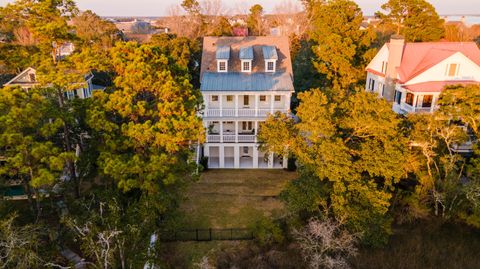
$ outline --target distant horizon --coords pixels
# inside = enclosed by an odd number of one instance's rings
[[[180,5],[181,0],[137,0],[133,1],[119,0],[76,0],[77,4],[80,10],[90,10],[103,17],[161,17],[168,16],[168,10],[173,6]],[[428,1],[433,4],[441,16],[457,16],[461,15],[468,16],[480,16],[480,6],[477,0],[459,0],[455,1],[435,0]],[[296,6],[300,7],[300,1],[290,0],[223,0],[222,4],[229,13],[234,14],[241,14],[248,11],[249,7],[255,4],[260,4],[265,8],[266,14],[271,14],[274,10],[275,6],[286,3],[290,3]],[[375,12],[381,10],[380,6],[388,0],[356,0],[356,2],[362,9],[364,16],[373,16]],[[14,2],[14,0],[0,0],[0,6],[4,6],[8,3]]]

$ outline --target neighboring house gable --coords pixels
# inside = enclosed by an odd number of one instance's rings
[[[12,79],[3,85],[6,86],[19,86],[23,88],[31,88],[38,84],[36,78],[36,71],[33,67],[29,67],[23,71]]]
[[[480,66],[462,53],[461,52],[457,52],[436,64],[432,66],[416,76],[403,83],[406,85],[426,82],[431,81],[480,81]]]

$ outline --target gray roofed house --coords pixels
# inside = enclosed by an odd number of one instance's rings
[[[205,143],[198,149],[197,162],[203,156],[208,158],[208,168],[263,168],[278,169],[287,167],[287,156],[279,156],[272,153],[263,152],[258,143],[256,136],[261,125],[270,114],[281,113],[290,113],[291,96],[294,91],[292,67],[289,46],[289,41],[287,37],[257,36],[259,37],[205,37],[203,43],[200,80],[204,107],[201,113],[206,133]]]

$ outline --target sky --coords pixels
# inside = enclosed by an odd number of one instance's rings
[[[102,16],[163,16],[168,14],[168,11],[172,6],[180,4],[181,0],[75,0],[81,10],[85,10],[89,9]],[[459,14],[480,14],[480,0],[429,0],[436,8],[438,13],[442,15]],[[272,11],[274,7],[280,3],[289,1],[295,3],[300,2],[295,0],[223,0],[223,5],[232,10],[240,10],[244,11],[254,4],[261,4],[265,9],[267,13]],[[365,15],[371,15],[376,11],[380,9],[381,4],[388,0],[356,0],[362,9]],[[15,0],[0,0],[0,6],[3,6]]]

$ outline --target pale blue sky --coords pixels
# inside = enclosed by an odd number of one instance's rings
[[[174,5],[179,4],[182,0],[77,0],[78,6],[83,10],[89,9],[103,16],[159,16],[166,15],[169,8]],[[480,14],[480,0],[430,0],[440,14]],[[223,0],[223,4],[230,9],[234,8],[244,10],[254,4],[258,3],[264,6],[267,12],[270,12],[274,6],[286,1],[299,2],[295,0]],[[363,10],[366,15],[370,15],[380,9],[380,5],[388,0],[356,0]],[[13,0],[0,0],[0,6],[6,5],[6,3],[13,2]]]

